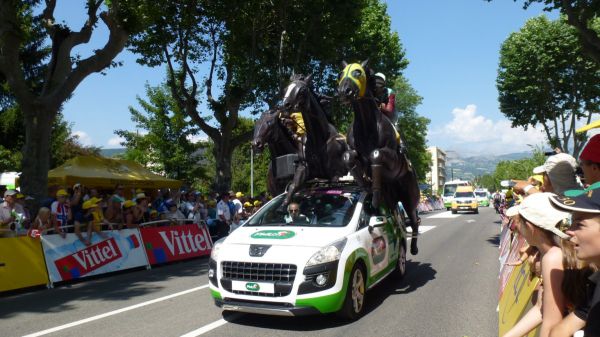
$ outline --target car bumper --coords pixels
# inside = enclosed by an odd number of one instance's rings
[[[315,315],[320,314],[320,311],[312,307],[304,307],[294,306],[290,304],[284,304],[266,303],[246,301],[241,301],[230,299],[220,299],[214,298],[215,305],[225,310],[232,311],[265,315],[286,316],[298,316]]]

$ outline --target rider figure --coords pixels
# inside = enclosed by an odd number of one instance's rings
[[[383,113],[389,118],[392,123],[395,123],[397,118],[395,108],[395,94],[391,88],[386,88],[386,78],[384,74],[380,73],[375,73],[375,97],[378,102],[378,106]]]

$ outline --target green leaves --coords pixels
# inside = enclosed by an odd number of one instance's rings
[[[566,153],[573,142],[575,120],[588,117],[600,108],[600,67],[583,54],[574,28],[568,25],[563,18],[552,22],[543,15],[529,20],[521,30],[510,35],[501,48],[497,84],[499,95],[500,110],[511,121],[513,126],[521,126],[526,129],[530,126],[542,126],[552,146],[561,146]],[[577,153],[581,143],[575,140],[573,154]]]

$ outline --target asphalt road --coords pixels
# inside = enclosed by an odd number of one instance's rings
[[[199,336],[317,336],[321,337],[336,336],[458,336],[497,336],[497,307],[498,242],[499,220],[492,208],[481,208],[479,214],[461,214],[455,217],[448,212],[437,212],[423,215],[422,228],[426,230],[419,238],[420,254],[408,257],[407,276],[400,282],[386,280],[367,293],[367,314],[358,321],[349,324],[332,315],[292,318],[223,312],[214,305],[207,288],[206,259],[199,259],[146,270],[137,270],[58,287],[50,290],[43,289],[0,297],[0,336]]]

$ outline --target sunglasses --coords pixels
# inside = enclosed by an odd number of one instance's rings
[[[296,213],[294,212],[299,212],[299,209],[291,209],[288,211],[292,212]]]

